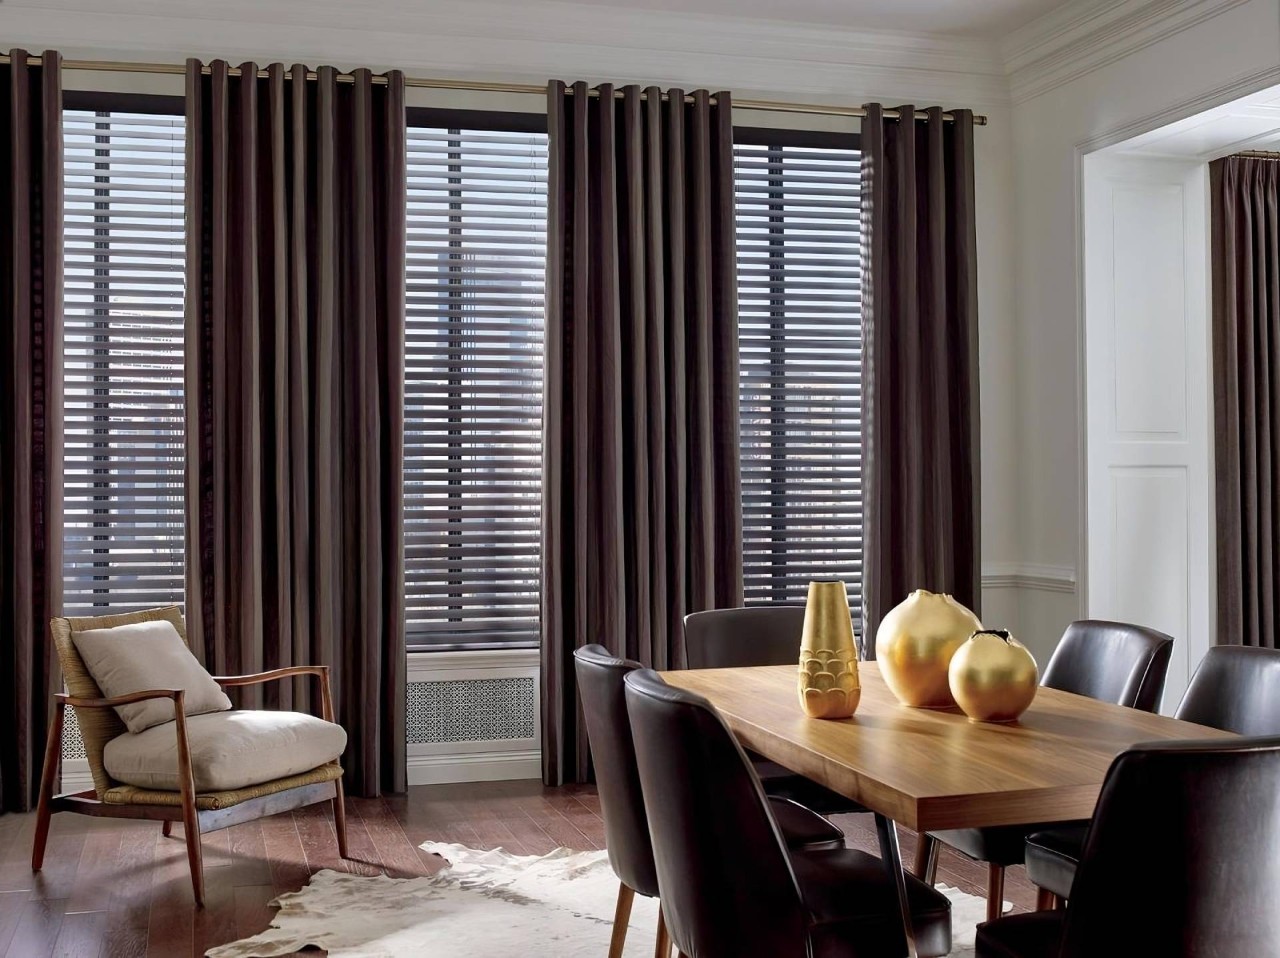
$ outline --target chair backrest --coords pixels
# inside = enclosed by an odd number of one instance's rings
[[[798,663],[805,610],[803,606],[775,606],[710,610],[686,615],[684,624],[687,664],[690,669],[780,665],[794,665]]]
[[[575,670],[605,827],[606,847],[613,870],[620,880],[638,893],[651,897],[658,896],[658,884],[624,690],[624,676],[641,667],[639,663],[615,657],[601,645],[589,645],[575,651]]]
[[[1072,889],[1060,955],[1064,958],[1095,958],[1100,955],[1188,956],[1192,958],[1247,958],[1275,954],[1280,935],[1280,801],[1280,738],[1166,743],[1137,747],[1120,755],[1110,768],[1095,812]]]
[[[626,695],[666,923],[679,950],[689,955],[773,956],[777,958],[803,958],[807,955],[808,917],[781,837],[749,760],[719,715],[704,698],[669,686],[652,670],[638,670],[626,675]]]
[[[1280,734],[1280,650],[1238,646],[1218,646],[1210,648],[1192,678],[1175,715],[1182,720],[1252,736]]]
[[[1151,712],[1158,710],[1161,701],[1173,642],[1172,638],[1153,629],[1135,625],[1097,620],[1080,620],[1069,625],[1043,673],[1041,682],[1043,686],[1087,696],[1099,700]]]
[[[72,640],[72,635],[77,632],[161,620],[171,621],[185,644],[187,637],[181,609],[175,606],[128,613],[91,617],[56,617],[50,620],[50,632],[62,671],[65,687],[71,695],[84,698],[102,698],[103,693],[85,666]],[[76,718],[95,788],[100,799],[115,783],[110,778],[103,763],[103,751],[107,743],[128,730],[113,709],[96,709],[76,709]]]

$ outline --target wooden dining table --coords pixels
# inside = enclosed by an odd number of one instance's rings
[[[865,806],[874,813],[882,858],[897,887],[909,957],[916,954],[896,828],[899,823],[917,832],[1090,819],[1110,763],[1126,748],[1141,742],[1235,737],[1226,732],[1041,686],[1031,707],[1015,722],[1000,724],[972,722],[961,711],[911,708],[901,705],[886,685],[875,662],[860,662],[861,699],[854,717],[842,720],[811,719],[800,710],[795,665],[675,671],[661,673],[669,684],[707,697],[746,747]]]

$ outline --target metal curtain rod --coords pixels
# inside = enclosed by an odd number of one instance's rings
[[[1280,161],[1280,151],[1246,150],[1232,155],[1243,157]]]
[[[406,77],[405,86],[414,88],[445,89],[545,96],[546,87],[542,85],[411,77]],[[868,114],[864,108],[742,99],[733,101],[733,109],[819,115],[864,117]],[[85,60],[65,59],[63,63],[63,70],[182,75],[187,71],[185,65],[141,62]],[[355,81],[352,74],[338,73],[337,82],[348,83]],[[974,114],[974,125],[987,125],[987,116]],[[886,109],[883,116],[892,119],[900,119],[898,110]],[[40,66],[42,61],[40,56],[30,56],[27,61],[30,66]],[[375,84],[386,83],[386,77],[375,75],[371,79]],[[10,55],[0,54],[0,64],[11,62]],[[240,76],[240,68],[233,67],[229,69],[230,76]],[[929,114],[917,110],[915,119],[926,119]],[[315,80],[318,74],[309,70],[306,79]],[[954,120],[953,114],[943,113],[944,120]],[[267,72],[259,70],[258,77],[267,78]],[[622,90],[615,90],[615,97],[622,98]],[[599,96],[598,91],[592,89],[588,95]],[[206,65],[202,72],[208,75],[210,68]],[[694,99],[686,95],[686,103]]]

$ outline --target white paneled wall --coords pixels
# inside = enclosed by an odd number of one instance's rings
[[[1084,189],[1088,555],[1088,612],[1091,616],[1136,622],[1165,631],[1176,639],[1165,695],[1166,709],[1175,706],[1196,663],[1211,642],[1213,581],[1209,329],[1206,168],[1201,162],[1095,155],[1084,160]]]

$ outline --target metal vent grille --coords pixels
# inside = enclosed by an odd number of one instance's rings
[[[535,679],[531,677],[453,680],[410,683],[407,689],[407,739],[409,744],[424,744],[522,739],[534,739],[536,734]]]
[[[83,740],[78,724],[75,708],[66,708],[65,713],[62,740],[62,760],[74,760],[87,758]]]

